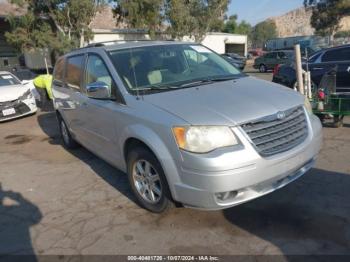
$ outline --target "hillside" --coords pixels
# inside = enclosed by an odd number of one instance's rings
[[[291,11],[283,15],[275,17],[270,18],[267,20],[271,20],[275,22],[277,27],[277,32],[279,37],[299,36],[306,35],[311,35],[314,33],[314,29],[311,27],[310,22],[312,11],[303,7],[296,9]],[[341,31],[350,30],[350,17],[343,18]]]

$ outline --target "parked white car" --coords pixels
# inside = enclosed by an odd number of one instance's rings
[[[36,102],[34,97],[31,91],[29,86],[23,83],[16,77],[12,74],[8,72],[0,71],[0,122],[32,114],[36,113],[37,109]]]

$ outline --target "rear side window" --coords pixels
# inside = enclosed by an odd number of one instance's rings
[[[343,48],[341,49],[331,50],[326,52],[323,56],[322,58],[322,62],[326,62],[343,61],[349,61],[350,59],[350,48]]]
[[[79,56],[75,56],[67,58],[67,60],[66,81],[69,87],[76,89],[80,89],[82,76],[83,71],[84,55],[77,55]]]
[[[286,54],[283,52],[278,52],[278,56],[280,59],[284,59],[287,58]]]
[[[54,80],[63,81],[64,62],[64,59],[62,58],[60,58],[56,63],[54,70]]]

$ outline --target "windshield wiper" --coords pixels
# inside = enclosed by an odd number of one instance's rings
[[[155,84],[154,85],[150,85],[146,87],[136,88],[132,90],[135,91],[151,91],[164,90],[175,89],[179,87],[169,85],[165,85]]]
[[[197,86],[209,83],[210,83],[214,82],[208,79],[204,79],[202,80],[197,80],[192,82],[186,83],[183,84],[178,87],[183,88],[184,88]]]
[[[211,80],[209,81],[216,82],[225,81],[234,80],[240,77],[241,76],[226,76],[222,77],[208,78]]]
[[[205,84],[210,84],[214,82],[226,81],[233,80],[237,79],[239,77],[235,76],[228,76],[224,77],[219,77],[209,78],[193,81],[194,82],[185,83],[179,86],[180,88],[184,88],[198,86]]]

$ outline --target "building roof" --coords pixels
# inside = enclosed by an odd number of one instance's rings
[[[103,7],[96,13],[96,14],[93,20],[90,25],[90,28],[94,30],[95,29],[110,29],[108,30],[117,29],[121,29],[126,28],[126,25],[122,23],[119,23],[112,10],[112,6],[107,5]]]
[[[115,14],[112,9],[112,6],[108,5],[104,5],[106,6],[101,7],[99,11],[97,12],[90,25],[90,30],[91,28],[93,32],[102,33],[103,29],[105,32],[108,31],[114,33],[119,33],[118,30],[122,30],[124,31],[120,33],[139,33],[142,31],[146,32],[149,30],[145,29],[133,29],[124,21],[122,19],[118,20],[118,15]],[[167,29],[167,25],[163,24],[159,26],[158,27],[156,31],[159,32],[163,32]]]

